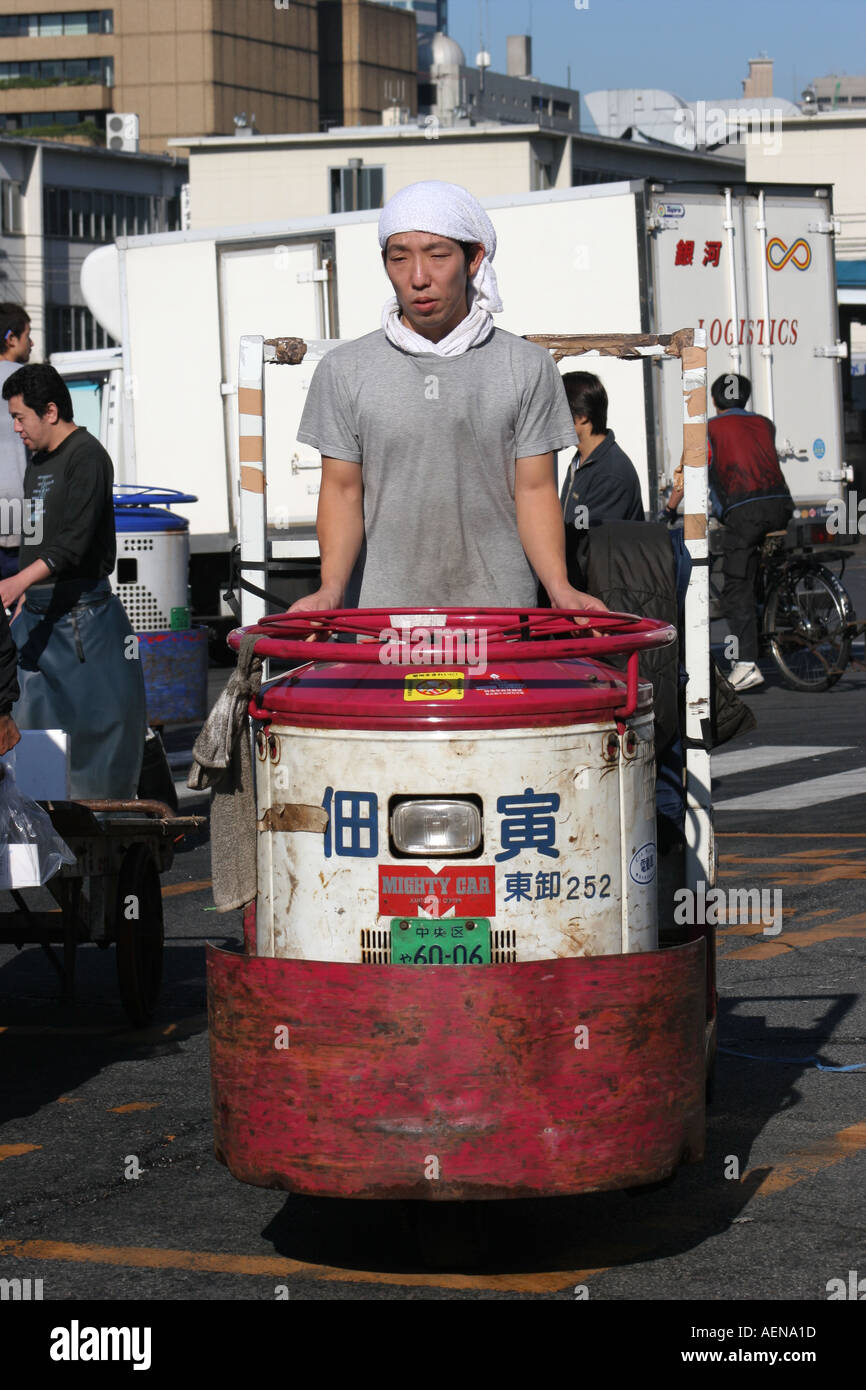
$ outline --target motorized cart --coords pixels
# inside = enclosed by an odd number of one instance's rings
[[[265,684],[249,708],[255,745],[257,897],[245,913],[243,954],[207,947],[215,1153],[244,1182],[325,1196],[441,1200],[559,1195],[653,1183],[703,1155],[705,1088],[714,1050],[716,1004],[713,927],[701,924],[661,947],[657,908],[652,690],[638,675],[640,652],[675,640],[672,627],[628,614],[580,615],[548,610],[383,610],[248,617],[231,645],[254,633],[257,653],[292,669]],[[684,368],[687,537],[696,565],[685,612],[696,639],[688,655],[685,886],[713,882],[708,755],[700,721],[708,718],[705,354],[696,334],[545,340],[559,357],[587,350],[681,358]],[[241,475],[253,572],[265,558],[263,431],[249,427]],[[254,345],[242,341],[241,412],[262,411],[261,378],[247,373]]]

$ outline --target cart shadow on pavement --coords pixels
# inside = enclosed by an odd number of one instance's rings
[[[720,1001],[720,1035],[723,1045],[738,1049],[738,1034],[749,1033],[741,1049],[767,1060],[755,1061],[723,1053],[718,1060],[715,1099],[707,1111],[707,1144],[703,1163],[682,1166],[671,1180],[645,1188],[562,1197],[461,1202],[324,1199],[291,1195],[262,1233],[279,1255],[313,1264],[361,1271],[399,1273],[431,1271],[481,1275],[567,1272],[586,1276],[619,1266],[627,1267],[683,1253],[724,1232],[739,1221],[756,1219],[743,1214],[752,1202],[762,1200],[761,1190],[773,1170],[771,1165],[749,1167],[751,1150],[772,1116],[801,1103],[798,1084],[806,1069],[798,1062],[779,1062],[775,1056],[813,1058],[857,1001],[852,995],[815,997],[829,1007],[817,1026],[773,1028],[756,1016],[736,1018],[737,999]],[[732,1158],[737,1160],[738,1178],[732,1177]]]
[[[173,941],[165,954],[162,993],[153,1021],[137,1029],[128,1022],[119,1001],[114,948],[103,951],[91,944],[77,953],[75,1001],[65,1004],[59,997],[60,984],[55,971],[38,946],[29,946],[19,952],[4,946],[0,961],[0,1125],[37,1113],[40,1108],[72,1093],[90,1079],[120,1062],[154,1058],[180,1052],[183,1041],[207,1030],[204,941],[191,944]],[[217,942],[228,948],[236,945],[235,935]]]

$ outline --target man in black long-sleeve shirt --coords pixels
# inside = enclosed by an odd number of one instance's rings
[[[61,728],[70,735],[70,793],[75,799],[132,798],[136,793],[144,744],[145,710],[143,679],[131,628],[118,598],[112,594],[108,578],[114,567],[116,548],[113,505],[113,468],[106,450],[83,428],[75,425],[68,388],[52,366],[33,363],[10,376],[2,388],[15,429],[33,453],[25,475],[25,500],[32,510],[21,546],[19,573],[0,582],[0,602],[13,612],[13,634],[19,653],[21,694],[14,714],[22,728]]]

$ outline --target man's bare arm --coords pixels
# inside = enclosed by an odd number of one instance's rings
[[[362,473],[360,464],[323,456],[321,483],[317,514],[317,531],[321,560],[321,586],[316,592],[296,601],[288,611],[327,610],[340,607],[364,538]]]
[[[599,600],[569,585],[566,568],[564,523],[555,480],[553,454],[519,458],[516,462],[515,498],[518,532],[526,555],[547,593],[554,608],[591,608],[607,612],[606,606]]]

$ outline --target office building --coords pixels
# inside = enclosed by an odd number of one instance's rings
[[[392,108],[408,121],[418,111],[418,86],[416,64],[416,21],[409,10],[392,8],[369,0],[318,0],[319,129],[325,131],[334,126],[377,125],[382,122],[384,110]],[[282,131],[295,131],[299,128],[285,126]]]
[[[25,11],[21,0],[0,0],[0,133],[103,142],[108,116],[126,113],[138,117],[138,142],[134,122],[127,123],[124,148],[163,153],[166,140],[183,129],[204,133],[231,132],[238,115],[262,131],[319,129],[317,0],[291,0],[286,6],[251,0],[114,0],[108,8],[73,10],[74,0],[29,0]]]
[[[447,33],[448,15],[448,0],[377,0],[377,3],[393,8],[411,11],[415,14],[417,28],[418,74],[426,72],[430,68],[432,43],[434,36],[438,33]]]
[[[46,359],[51,352],[110,346],[110,340],[86,308],[80,286],[80,266],[89,252],[122,236],[181,229],[181,191],[187,177],[187,161],[164,155],[127,154],[76,144],[0,136],[0,300],[23,303],[31,317],[35,348],[34,360]]]

